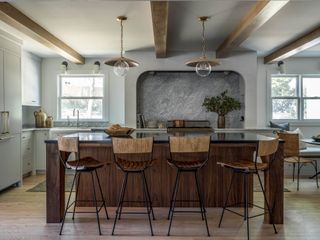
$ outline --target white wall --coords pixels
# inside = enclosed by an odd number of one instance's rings
[[[270,116],[267,115],[268,105],[267,103],[268,99],[268,83],[269,80],[270,82],[271,74],[277,74],[278,72],[276,64],[269,64],[267,65],[263,64],[263,59],[259,57],[258,62],[257,89],[257,105],[259,106],[257,112],[257,126],[267,126],[270,120]],[[297,57],[295,58],[289,58],[284,61],[286,72],[288,74],[320,74],[320,58],[307,58]],[[320,121],[318,122],[309,123],[305,122],[301,123],[292,121],[290,124],[290,128],[293,130],[298,127],[303,131],[305,137],[310,137],[320,132]]]
[[[135,60],[141,63],[139,67],[130,69],[125,82],[125,105],[126,109],[125,120],[127,125],[134,127],[136,126],[136,84],[139,77],[143,72],[153,70],[180,70],[187,71],[185,70],[195,71],[194,69],[184,65],[185,62],[195,57],[200,56],[200,53],[174,53],[172,57],[161,59],[156,59],[154,52],[140,52],[138,53],[127,53],[126,56]],[[251,52],[244,52],[235,56],[221,60],[221,65],[213,68],[213,70],[230,70],[235,71],[242,75],[245,82],[245,127],[255,127],[257,119],[256,108],[257,110],[257,97],[256,90],[257,86],[256,81],[257,77],[257,58],[255,53]]]
[[[125,123],[127,126],[136,127],[136,86],[137,80],[142,73],[146,71],[159,70],[165,71],[176,70],[187,70],[194,71],[194,69],[183,65],[186,61],[201,55],[198,53],[173,53],[174,56],[163,59],[157,59],[153,50],[148,52],[136,52],[126,53],[126,57],[132,58],[140,63],[140,67],[131,68],[125,80],[116,76],[113,72],[112,68],[103,64],[107,57],[102,59],[86,59],[86,64],[82,65],[78,65],[69,63],[69,67],[73,73],[88,73],[92,71],[93,62],[97,60],[101,61],[101,73],[105,74],[109,81],[109,120],[113,123]],[[245,127],[255,127],[257,120],[257,90],[257,76],[257,58],[255,52],[244,52],[235,56],[221,60],[221,65],[213,68],[213,70],[230,70],[235,71],[242,75],[245,82]],[[57,76],[60,72],[60,65],[63,60],[62,58],[47,58],[42,60],[42,106],[46,112],[51,113],[56,120],[57,102]]]
[[[108,112],[109,118],[108,120],[111,122],[124,124],[125,105],[124,98],[124,79],[118,77],[114,75],[109,66],[102,64],[106,59],[98,59],[86,59],[86,64],[83,65],[79,65],[68,62],[68,68],[70,73],[79,74],[85,74],[92,73],[93,67],[93,63],[98,60],[101,65],[101,73],[105,75],[106,81],[106,92],[108,96],[107,102],[108,104],[104,110]],[[65,59],[61,58],[45,58],[42,62],[42,107],[44,111],[50,115],[52,115],[55,120],[57,119],[57,77],[61,72],[60,66],[62,61]]]

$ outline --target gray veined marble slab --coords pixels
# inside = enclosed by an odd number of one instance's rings
[[[244,80],[237,72],[212,72],[209,77],[203,78],[196,75],[195,72],[154,72],[151,75],[149,72],[142,74],[138,80],[137,87],[137,112],[144,115],[146,122],[153,120],[166,122],[165,121],[174,119],[197,120],[210,120],[212,127],[216,126],[217,113],[206,112],[202,105],[203,101],[206,96],[213,96],[218,95],[223,91],[228,90],[228,95],[238,99],[241,103],[241,110],[229,113],[226,117],[226,127],[235,128],[242,128],[244,123],[241,119],[245,112],[244,97]]]

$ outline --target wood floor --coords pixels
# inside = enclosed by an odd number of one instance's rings
[[[99,236],[95,217],[95,214],[77,214],[74,223],[69,216],[66,222],[63,237],[58,235],[60,224],[46,224],[45,213],[45,192],[25,192],[38,183],[44,180],[44,176],[33,176],[25,179],[23,187],[9,189],[4,192],[0,193],[0,240],[13,239],[122,239],[194,239],[198,240],[207,238],[204,224],[199,214],[175,215],[173,223],[170,238],[166,236],[168,225],[166,218],[168,209],[162,208],[156,208],[155,212],[157,220],[153,221],[155,237],[151,237],[149,227],[146,216],[142,215],[126,215],[118,223],[116,229],[116,236],[110,236],[113,223],[115,208],[108,208],[111,218],[113,219],[106,221],[101,213],[102,231],[104,236]],[[300,192],[296,192],[295,187],[297,187],[287,178],[285,185],[291,192],[285,192],[285,224],[277,226],[279,233],[274,235],[272,226],[268,224],[263,224],[263,218],[261,217],[251,219],[250,224],[250,229],[251,239],[271,240],[271,239],[314,240],[320,239],[320,189],[317,189],[314,180],[304,179],[301,182]],[[223,239],[227,240],[236,239],[246,239],[246,226],[241,218],[231,213],[226,213],[221,229],[217,227],[221,211],[220,207],[208,209],[208,220],[211,233],[211,239]],[[262,204],[262,194],[259,192],[255,192],[255,203]],[[259,211],[254,209],[250,213]]]

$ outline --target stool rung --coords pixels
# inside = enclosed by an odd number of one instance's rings
[[[177,202],[200,202],[200,200],[174,200]],[[173,200],[170,201],[173,202]]]
[[[234,207],[239,205],[243,205],[240,207],[242,207],[246,204],[242,202],[238,203],[236,203],[229,205],[226,206],[226,208],[230,207]],[[258,205],[251,203],[249,203],[247,204],[253,207],[256,207],[261,209],[268,210]]]
[[[224,209],[226,210],[233,213],[242,217],[244,217],[244,215],[234,211],[227,208]],[[253,216],[249,216],[249,220],[251,218],[253,218],[267,214],[269,213],[266,212],[264,213],[258,214]]]
[[[147,202],[152,203],[152,201],[148,201],[138,200],[131,200],[133,201],[126,200],[121,201],[124,203],[126,202],[129,203],[133,202],[134,203],[143,203]]]
[[[121,212],[121,216],[123,214],[149,214],[152,212],[150,210],[146,212]]]
[[[202,211],[190,211],[184,210],[186,211],[180,210],[171,210],[171,212],[176,213],[204,213],[205,211],[200,212]]]

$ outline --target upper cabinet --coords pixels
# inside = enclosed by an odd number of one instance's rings
[[[41,98],[40,94],[41,84],[40,80],[41,78],[41,59],[36,56],[32,54],[27,52],[23,52],[22,57],[22,105],[33,106],[40,106],[41,104]]]

